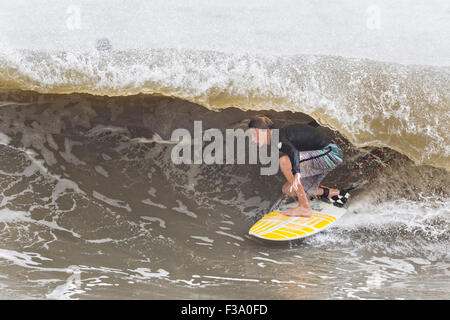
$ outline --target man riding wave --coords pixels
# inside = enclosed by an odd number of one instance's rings
[[[282,192],[289,196],[297,196],[299,205],[297,207],[282,211],[283,214],[291,216],[301,216],[310,217],[312,213],[307,196],[312,196],[331,203],[341,208],[350,196],[347,190],[341,190],[320,186],[321,182],[326,175],[337,167],[343,160],[343,153],[339,146],[338,146],[322,135],[319,132],[316,128],[318,125],[314,122],[306,124],[294,124],[279,129],[279,139],[278,148],[284,155],[279,158],[279,165],[287,181],[282,188]],[[272,132],[275,128],[272,121],[268,117],[262,116],[253,116],[247,126],[252,130],[252,141],[261,147],[266,144],[270,145]]]

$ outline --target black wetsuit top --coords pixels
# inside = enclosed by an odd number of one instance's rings
[[[278,145],[279,150],[289,156],[292,167],[292,174],[300,173],[299,156],[298,152],[301,151],[320,150],[327,146],[331,141],[318,132],[318,131],[315,127],[315,123],[313,122],[306,124],[295,124],[279,129],[279,139],[280,143]]]

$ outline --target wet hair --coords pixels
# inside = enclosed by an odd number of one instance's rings
[[[250,122],[249,120],[248,127],[251,128],[266,129],[270,129],[274,128],[273,122],[267,117],[265,116],[260,115],[256,115],[256,116],[251,117]]]

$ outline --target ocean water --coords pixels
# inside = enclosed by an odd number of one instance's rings
[[[446,299],[450,298],[449,119],[450,93],[449,29],[450,6],[444,1],[359,1],[249,1],[245,2],[169,1],[48,2],[2,1],[0,7],[0,138],[0,299],[179,299]],[[171,161],[171,133],[178,128],[193,130],[194,120],[203,120],[203,128],[245,128],[245,120],[259,112],[270,116],[278,126],[315,119],[323,126],[319,129],[345,151],[344,163],[326,177],[326,181],[342,181],[361,168],[344,186],[357,185],[347,214],[331,228],[305,240],[274,244],[251,238],[247,233],[250,226],[265,214],[280,197],[283,175],[261,176],[259,165],[206,164],[176,165]],[[371,154],[384,153],[368,163]]]

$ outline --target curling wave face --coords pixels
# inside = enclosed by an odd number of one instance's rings
[[[171,160],[170,133],[177,128],[185,128],[192,132],[194,120],[202,119],[204,128],[238,128],[246,125],[242,120],[258,112],[229,108],[215,112],[193,103],[173,98],[145,95],[109,97],[84,94],[42,94],[17,90],[1,92],[0,125],[0,271],[0,297],[5,298],[49,298],[53,299],[104,298],[288,298],[448,298],[448,255],[450,214],[448,207],[450,176],[446,170],[428,165],[417,165],[406,156],[386,147],[380,160],[374,160],[349,182],[361,188],[354,193],[349,213],[334,227],[304,241],[285,244],[262,243],[247,236],[248,228],[279,199],[284,181],[282,175],[261,176],[258,165],[174,165]],[[356,147],[337,131],[319,128],[344,149],[344,163],[326,177],[326,181],[343,181],[368,158],[368,153],[380,150],[372,147]],[[308,122],[312,117],[301,113],[266,111],[277,125],[293,122]],[[375,179],[369,182],[368,178],[381,165]]]
[[[449,170],[450,162],[448,108],[450,104],[450,67],[438,67],[400,64],[327,56],[289,56],[281,57],[223,53],[212,51],[165,49],[148,50],[79,52],[21,51],[14,50],[0,53],[0,86],[9,89],[31,90],[43,93],[88,93],[97,95],[124,96],[142,93],[180,98],[214,110],[234,107],[244,110],[267,110],[301,112],[311,116],[323,125],[338,131],[356,146],[385,146],[404,154],[418,164],[428,164]]]

